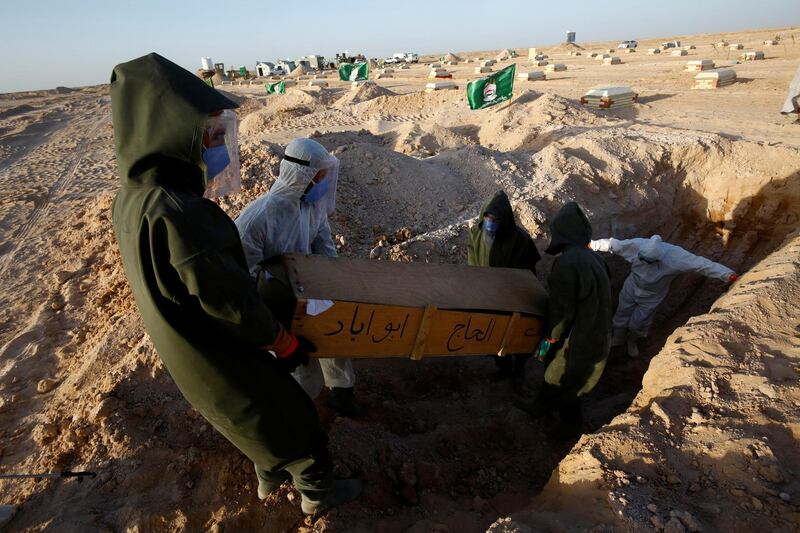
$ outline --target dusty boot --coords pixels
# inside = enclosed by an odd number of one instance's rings
[[[332,408],[341,416],[352,418],[356,418],[364,416],[365,412],[364,408],[355,402],[354,397],[354,388],[332,387],[326,403],[328,407]]]
[[[627,332],[625,328],[613,328],[611,342],[611,347],[616,347],[625,344],[626,338],[626,334]]]
[[[630,358],[637,358],[639,355],[639,350],[637,342],[638,341],[638,337],[630,333],[627,339],[627,353]]]
[[[330,489],[322,499],[321,501],[315,501],[307,498],[303,494],[301,502],[301,509],[305,515],[310,515],[324,511],[344,504],[356,499],[360,495],[362,487],[361,481],[357,479],[349,479],[347,480],[334,480]]]

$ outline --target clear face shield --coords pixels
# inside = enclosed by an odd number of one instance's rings
[[[339,164],[339,160],[330,154],[328,158],[317,163],[318,169],[302,198],[303,202],[325,210],[326,214],[331,214],[335,210],[336,204],[336,191],[338,182]]]
[[[203,151],[202,158],[206,168],[206,187],[203,197],[210,198],[215,198],[238,192],[241,188],[240,165],[237,131],[237,118],[235,112],[231,110],[224,110],[220,114],[208,117],[203,134]]]

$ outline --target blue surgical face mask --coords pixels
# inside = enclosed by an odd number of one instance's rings
[[[202,155],[202,158],[207,168],[207,179],[210,181],[230,164],[230,158],[227,147],[224,143],[222,145],[205,149]]]
[[[500,225],[500,221],[495,219],[495,220],[485,217],[483,221],[483,229],[488,232],[492,233],[496,233]]]
[[[303,201],[307,203],[314,203],[318,201],[325,196],[329,189],[329,181],[326,179],[318,183],[315,183],[304,195]]]

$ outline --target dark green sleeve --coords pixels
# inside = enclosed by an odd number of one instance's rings
[[[260,347],[273,344],[280,330],[280,325],[256,293],[252,279],[247,271],[243,270],[232,255],[221,252],[203,252],[173,265],[189,294],[196,297],[204,312],[218,323],[220,327],[242,342]]]
[[[254,281],[249,274],[236,227],[221,209],[205,200],[183,202],[176,210],[165,213],[154,226],[151,236],[153,249],[160,249],[165,252],[156,255],[163,280],[172,280],[165,284],[171,296],[177,296],[179,300],[194,298],[194,304],[209,320],[209,325],[217,325],[223,332],[243,343],[260,347],[272,345],[282,328],[258,295]]]
[[[536,264],[540,261],[541,257],[537,249],[533,240],[529,235],[525,234],[526,241],[526,250],[525,259],[526,267],[530,269],[536,275]]]
[[[575,312],[575,307],[577,303],[578,281],[574,268],[570,265],[564,265],[559,258],[554,263],[548,282],[549,289],[547,325],[545,330],[546,338],[561,340],[568,336],[570,331]]]

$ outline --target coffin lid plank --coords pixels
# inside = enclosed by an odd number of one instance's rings
[[[531,271],[521,269],[472,267],[465,265],[422,263],[408,263],[327,257],[318,255],[290,254],[283,256],[283,263],[295,295],[299,299],[323,299],[420,308],[431,305],[440,309],[461,310],[479,310],[512,313],[516,312],[544,316],[547,308],[547,294]]]

